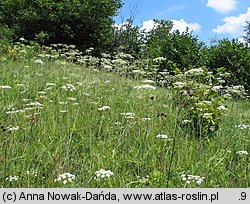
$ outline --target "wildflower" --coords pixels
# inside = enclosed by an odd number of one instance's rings
[[[182,181],[186,181],[184,182],[189,185],[190,184],[195,183],[199,185],[202,185],[203,182],[205,178],[206,177],[202,177],[197,175],[185,174],[184,171],[181,175],[181,177]]]
[[[228,93],[227,93],[222,96],[226,99],[231,99],[232,97],[232,95]]]
[[[236,152],[237,154],[242,155],[248,155],[248,152],[244,150]]]
[[[138,182],[142,184],[147,184],[149,181],[149,177],[150,179],[149,175],[145,175],[147,176],[140,178],[142,177],[137,176],[138,180],[139,178]]]
[[[152,119],[150,118],[142,118],[143,121],[150,121]]]
[[[46,92],[45,91],[42,91],[38,92],[38,94],[46,94]]]
[[[190,74],[188,75],[200,75],[204,73],[202,72],[204,72],[202,68],[198,68],[194,69],[191,69],[185,72],[184,74],[186,75]]]
[[[26,85],[24,84],[16,84],[17,87],[24,87]]]
[[[202,116],[207,119],[211,117],[212,117],[213,113],[203,113]]]
[[[155,90],[156,88],[157,87],[147,84],[143,84],[145,85],[139,85],[134,87],[134,89],[151,89]]]
[[[28,106],[36,106],[36,107],[40,106],[44,106],[44,105],[38,102],[31,102],[25,105]]]
[[[215,126],[211,126],[209,129],[213,132],[215,131]]]
[[[25,42],[26,40],[22,37],[18,40]]]
[[[121,65],[126,65],[127,63],[125,60],[121,59],[115,59],[117,60],[113,60],[114,65],[115,64],[119,65],[123,66]]]
[[[226,82],[225,80],[221,79],[220,80],[219,78],[218,83],[222,84]]]
[[[60,113],[67,113],[69,111],[67,110],[60,110]]]
[[[143,83],[154,84],[155,84],[155,81],[146,79],[146,80],[143,81]]]
[[[26,111],[24,110],[14,110],[10,111],[7,111],[6,114],[11,114],[20,113],[24,113]]]
[[[105,63],[104,68],[106,70],[112,70],[114,68],[110,65],[106,65]],[[108,81],[104,82],[107,83],[107,82]],[[98,71],[99,71],[99,70],[98,69]]]
[[[10,181],[10,182],[14,181],[18,181],[19,177],[17,176],[10,176],[5,179]]]
[[[69,103],[67,102],[59,102],[59,104],[63,105],[67,105]]]
[[[27,111],[36,109],[36,107],[30,107],[28,108],[24,108],[24,111]]]
[[[218,107],[217,106],[217,110],[226,110],[228,109],[224,106],[222,105]]]
[[[67,172],[67,173],[62,174],[58,176],[59,177],[55,179],[54,182],[62,182],[64,185],[68,183],[68,182],[71,183],[75,180],[76,176],[75,178],[75,175],[72,174]]]
[[[38,176],[38,170],[32,169],[30,171],[28,170],[27,169],[26,173],[29,177],[29,175],[36,177]]]
[[[11,132],[11,131],[15,131],[19,130],[19,126],[13,127],[14,126],[10,126],[6,128],[8,129],[7,130]]]
[[[68,90],[72,92],[76,90],[76,88],[71,84],[67,84],[62,87],[63,89]]]
[[[144,74],[144,71],[140,70],[132,70],[132,73],[139,74]]]
[[[100,170],[95,172],[96,176],[96,178],[107,178],[111,176],[113,176],[113,172],[109,170],[100,169]]]
[[[34,62],[37,64],[39,64],[43,65],[45,63],[40,59],[36,59]]]
[[[102,107],[97,109],[100,110],[104,110],[102,111],[106,110],[109,110],[111,108],[108,106],[104,106]]]
[[[208,105],[208,106],[212,105],[212,101],[207,101],[205,100],[198,103],[198,104],[202,106],[203,105]]]
[[[173,85],[180,88],[185,86],[188,85],[184,82],[175,82]]]
[[[234,126],[240,129],[250,129],[250,125],[242,124],[241,124],[237,126],[238,125]]]
[[[126,112],[128,113],[121,113],[121,115],[126,116],[124,117],[129,119],[132,118],[130,119],[134,118],[135,114],[130,112]]]
[[[159,134],[155,137],[168,140],[171,141],[169,140],[173,140],[171,139],[165,134]]]
[[[215,86],[214,86],[210,89],[213,91],[217,91],[223,88],[223,86],[219,85]]]
[[[46,83],[46,86],[56,86],[56,84],[54,83]]]
[[[88,96],[92,96],[88,93],[84,92],[83,95]]]
[[[160,63],[161,61],[165,61],[167,59],[163,57],[159,57],[154,59],[153,58],[153,62]]]
[[[11,89],[13,87],[9,86],[0,86],[1,89]]]
[[[87,54],[91,54],[94,50],[95,49],[91,47],[87,49],[86,52]]]
[[[193,121],[189,120],[183,120],[182,123],[183,124],[191,123]]]

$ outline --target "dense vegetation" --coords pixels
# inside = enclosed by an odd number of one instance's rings
[[[91,50],[87,50],[88,55],[79,54],[72,46],[61,45],[39,48],[37,44],[27,45],[17,43],[7,54],[0,56],[0,71],[5,74],[0,75],[0,114],[1,134],[0,147],[0,186],[5,187],[238,187],[249,187],[250,181],[249,173],[250,167],[249,156],[250,104],[242,86],[226,86],[223,81],[230,75],[222,69],[216,71],[220,74],[215,75],[204,67],[177,73],[173,76],[165,71],[157,72],[161,58],[150,60],[136,60],[130,55],[120,53],[114,56],[104,54],[99,58],[91,55]],[[157,87],[154,79],[159,79]]]
[[[0,36],[1,43],[8,41],[13,42],[21,38],[32,40],[44,45],[54,44],[58,43],[76,45],[79,50],[83,51],[89,48],[94,48],[94,55],[99,56],[103,53],[108,53],[113,55],[118,52],[129,54],[138,59],[154,59],[160,57],[165,58],[158,67],[158,71],[166,70],[173,74],[176,69],[182,70],[205,66],[215,73],[218,68],[223,67],[232,74],[230,79],[226,83],[233,85],[243,85],[249,92],[250,88],[250,57],[248,45],[235,40],[229,40],[227,39],[219,40],[212,45],[208,47],[195,36],[187,30],[181,34],[178,30],[173,32],[173,25],[171,21],[161,20],[155,20],[155,28],[148,32],[144,32],[140,27],[133,25],[133,19],[131,18],[118,27],[113,25],[112,17],[117,13],[122,4],[120,0],[107,0],[83,1],[75,0],[69,1],[61,0],[56,2],[44,0],[27,1],[13,0],[3,0],[0,4],[0,23],[1,27]],[[249,22],[246,22],[245,32],[246,31],[245,39],[249,42],[249,34],[250,30]]]
[[[0,5],[0,25],[6,25],[14,32],[14,36],[18,38],[24,37],[28,40],[35,40],[43,44],[62,43],[78,45],[82,50],[90,47],[94,47],[98,50],[103,50],[108,42],[110,42],[111,34],[110,30],[112,22],[112,17],[121,6],[120,0],[61,0],[57,1],[43,0],[36,0],[32,1],[28,0],[1,0]]]
[[[132,18],[120,26],[113,25],[112,18],[121,6],[121,1],[115,0],[60,0],[56,1],[40,0],[29,1],[23,0],[1,0],[0,5],[0,71],[5,74],[0,76],[0,124],[1,128],[0,169],[0,186],[7,187],[151,187],[249,187],[250,180],[249,171],[250,167],[249,156],[250,106],[249,102],[250,84],[250,54],[249,45],[236,40],[222,39],[208,46],[187,30],[185,32],[173,31],[173,22],[164,20],[155,20],[155,28],[148,32],[133,24]],[[247,22],[245,39],[249,42],[250,23]]]

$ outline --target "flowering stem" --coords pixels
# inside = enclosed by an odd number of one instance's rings
[[[170,159],[169,168],[168,166],[167,185],[167,189],[169,186],[170,176],[173,162],[173,158],[175,154],[176,140],[178,136],[178,122],[180,111],[181,109],[177,107],[176,110],[177,108],[176,112],[177,112],[175,123],[173,138],[172,153]]]

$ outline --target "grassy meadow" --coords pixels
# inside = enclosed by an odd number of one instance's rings
[[[151,81],[147,81],[143,78],[125,77],[115,73],[101,71],[66,61],[61,60],[41,61],[30,58],[19,60],[0,58],[0,123],[1,127],[0,140],[0,187],[155,187],[202,187],[206,188],[229,187],[250,187],[250,165],[248,153],[250,149],[250,100],[226,100],[227,110],[222,119],[219,130],[209,137],[197,137],[184,130],[181,125],[180,115],[191,110],[187,109],[179,111],[175,103],[175,96],[168,88],[157,86]]]

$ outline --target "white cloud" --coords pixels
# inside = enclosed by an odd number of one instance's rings
[[[241,37],[242,38],[238,38],[238,41],[244,44],[248,44],[250,47],[250,43],[247,42],[246,39],[245,39]]]
[[[238,36],[243,35],[244,31],[244,26],[246,21],[250,21],[250,7],[249,7],[246,13],[241,14],[238,16],[233,16],[225,17],[223,20],[224,24],[222,25],[220,25],[213,29],[213,32],[220,34],[230,34],[233,36]]]
[[[237,0],[207,0],[207,2],[206,6],[209,7],[210,7],[216,10],[217,12],[224,13],[234,10],[236,8]]]
[[[143,31],[141,30],[145,30],[145,32],[149,32],[150,31],[154,28],[155,24],[154,20],[146,20],[148,21],[144,21],[142,26],[140,30]]]
[[[183,32],[187,29],[185,28],[189,28],[189,31],[199,32],[201,30],[201,26],[197,23],[187,23],[185,20],[181,19],[179,20],[172,20],[173,24],[173,28],[172,31],[177,30],[181,31],[179,32]],[[151,31],[154,27],[155,26],[155,22],[152,20],[146,20],[148,21],[144,21],[142,26],[140,30],[145,30],[147,32]]]
[[[183,19],[179,19],[181,20],[172,20],[173,24],[173,30],[180,30],[178,31],[183,32],[187,29],[185,28],[189,28],[189,31],[200,32],[201,30],[201,26],[197,23],[188,23]]]

